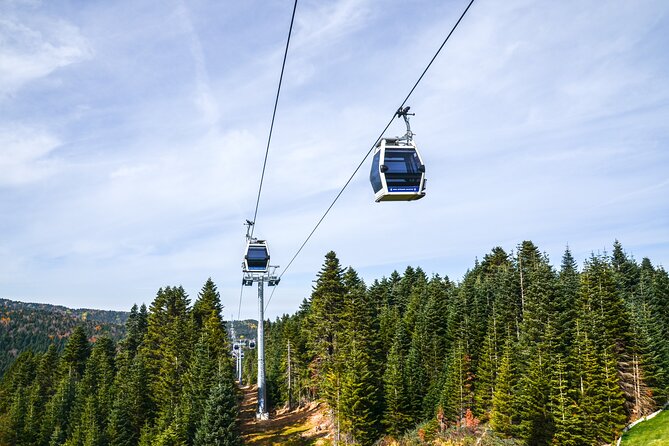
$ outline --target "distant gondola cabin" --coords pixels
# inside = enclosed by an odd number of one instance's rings
[[[247,244],[244,260],[244,271],[254,273],[265,273],[268,271],[270,258],[267,243],[263,240],[250,240]]]

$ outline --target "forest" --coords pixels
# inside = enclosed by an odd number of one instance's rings
[[[126,336],[117,345],[109,337],[100,337],[92,345],[83,326],[77,326],[69,338],[61,355],[53,344],[43,355],[25,351],[19,355],[0,382],[0,445],[69,445],[186,445],[239,444],[239,435],[236,427],[237,399],[230,358],[231,348],[222,318],[220,297],[213,282],[208,279],[193,305],[182,287],[167,287],[159,290],[150,308],[133,306],[126,323]]]
[[[113,340],[118,341],[124,336],[125,332],[124,324],[128,316],[127,312],[112,311],[89,309],[72,309],[60,306],[45,304],[19,302],[0,298],[0,378],[19,353],[29,349],[35,353],[45,353],[50,345],[55,345],[57,351],[61,352],[67,340],[77,325],[83,325],[93,341],[98,337],[109,337]]]
[[[568,248],[557,270],[532,242],[524,241],[511,254],[498,247],[477,261],[458,284],[437,275],[429,277],[419,268],[408,267],[402,274],[395,272],[366,286],[352,268],[343,268],[334,251],[327,254],[310,297],[304,300],[298,312],[267,324],[267,368],[269,399],[277,406],[321,398],[327,402],[335,419],[335,438],[342,442],[369,445],[386,435],[400,439],[405,432],[415,430],[421,439],[449,429],[471,429],[483,422],[502,438],[515,438],[528,445],[595,445],[613,442],[627,422],[654,411],[667,401],[669,380],[669,277],[663,267],[654,267],[646,257],[638,264],[616,240],[611,254],[591,254],[580,271]],[[253,357],[247,358],[247,379],[253,379]],[[287,362],[289,344],[291,364]]]
[[[669,390],[669,275],[645,257],[639,264],[616,240],[611,254],[592,254],[580,268],[567,248],[557,269],[531,241],[524,241],[510,254],[498,247],[477,261],[458,283],[412,266],[366,285],[352,267],[344,268],[334,252],[327,253],[313,288],[296,313],[265,322],[268,401],[274,408],[293,407],[317,400],[326,401],[331,417],[334,443],[368,445],[413,436],[422,443],[453,432],[478,432],[482,426],[492,429],[503,444],[552,445],[597,445],[613,442],[628,422],[656,410],[667,401]],[[133,306],[126,324],[126,336],[118,343],[104,336],[91,343],[83,327],[75,329],[60,355],[53,346],[43,355],[29,351],[20,354],[0,382],[0,445],[241,445],[237,421],[238,401],[221,301],[214,282],[207,280],[193,304],[181,286],[161,288],[149,308]],[[245,356],[244,382],[255,380],[255,350]]]

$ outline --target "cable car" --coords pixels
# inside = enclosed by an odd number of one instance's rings
[[[407,126],[407,132],[404,137],[382,138],[375,147],[370,175],[370,181],[375,194],[375,201],[408,201],[417,200],[425,196],[425,166],[413,140],[413,134],[410,129],[408,117],[409,106],[402,109],[401,107],[395,115],[403,117]]]
[[[268,270],[270,257],[268,247],[266,241],[262,240],[252,239],[247,242],[243,266],[245,272],[258,273],[266,273]]]

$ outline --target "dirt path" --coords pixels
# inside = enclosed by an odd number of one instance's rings
[[[291,411],[280,411],[270,414],[270,419],[265,421],[256,420],[255,416],[257,401],[257,387],[242,387],[244,398],[240,410],[241,429],[244,443],[250,445],[284,445],[295,446],[318,445],[327,445],[331,443],[325,437],[327,433],[326,425],[321,406],[316,404]]]

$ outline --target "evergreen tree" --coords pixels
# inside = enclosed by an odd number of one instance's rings
[[[195,348],[195,354],[187,375],[185,380],[184,393],[181,398],[182,410],[184,415],[186,436],[192,444],[198,424],[202,416],[211,388],[215,385],[216,377],[217,363],[214,354],[210,351],[209,346],[203,335]],[[233,379],[229,375],[228,380]]]
[[[28,413],[28,389],[31,383],[35,378],[35,366],[38,358],[29,350],[20,354],[11,366],[0,384],[0,444],[24,444],[29,434],[25,418]]]
[[[342,352],[344,367],[341,390],[341,407],[340,416],[344,431],[348,431],[357,442],[363,445],[372,445],[379,436],[380,406],[377,390],[380,385],[380,377],[378,373],[378,364],[375,360],[378,347],[378,321],[375,314],[376,308],[370,301],[363,282],[352,268],[348,268],[344,276],[344,280],[347,291],[343,315]]]
[[[134,357],[131,363],[124,364],[116,376],[116,392],[108,428],[108,435],[112,444],[122,446],[137,445],[143,428],[151,415],[155,410],[152,405],[152,400],[148,398],[150,378],[147,371],[143,355],[139,354]]]
[[[576,400],[577,394],[575,388],[570,387],[569,375],[567,369],[564,359],[560,356],[558,356],[551,372],[551,383],[550,408],[553,418],[555,429],[554,435],[552,441],[552,445],[576,446],[585,445],[589,444],[583,433],[584,428],[583,419]]]
[[[207,401],[200,424],[196,432],[194,446],[234,446],[241,445],[241,441],[237,424],[237,408],[233,382],[228,379],[224,374],[219,374],[217,378],[218,382],[214,387]]]
[[[405,362],[410,340],[407,332],[402,323],[400,323],[390,350],[388,355],[386,368],[383,380],[384,384],[385,402],[385,410],[383,418],[383,424],[390,435],[397,436],[412,427],[411,405],[411,397],[408,393],[406,375]]]
[[[487,419],[492,406],[492,401],[495,389],[495,380],[497,371],[499,368],[499,360],[496,348],[495,331],[494,317],[491,317],[488,326],[488,332],[486,335],[482,352],[478,362],[476,386],[475,387],[475,400],[478,415],[482,415],[483,420]]]
[[[510,436],[514,434],[514,413],[515,409],[514,394],[514,383],[516,378],[513,367],[513,356],[511,344],[508,340],[507,345],[501,360],[500,368],[498,374],[492,401],[492,409],[490,417],[490,426],[497,432],[503,435]]]
[[[445,370],[444,384],[442,398],[442,405],[444,416],[447,420],[452,421],[459,424],[464,417],[467,410],[473,409],[473,376],[471,366],[471,356],[465,351],[464,341],[460,340],[451,351],[449,357],[448,364]]]
[[[104,445],[107,441],[105,433],[107,417],[112,407],[114,391],[113,387],[115,372],[114,356],[116,348],[110,338],[100,338],[93,347],[85,368],[84,377],[76,384],[76,394],[73,409],[70,415],[70,427],[72,434],[68,442],[72,445]]]
[[[63,352],[62,359],[62,363],[69,374],[76,374],[76,377],[82,377],[84,372],[87,360],[91,350],[84,328],[81,326],[77,326],[71,334]]]
[[[589,316],[586,329],[595,347],[600,354],[600,363],[605,352],[610,355],[615,364],[612,371],[617,373],[620,386],[624,391],[626,412],[631,415],[639,404],[637,388],[646,385],[641,380],[641,376],[634,371],[635,363],[633,348],[633,337],[631,327],[631,315],[623,300],[621,293],[617,286],[613,270],[605,258],[593,255],[587,262],[581,277],[581,291],[586,311]]]
[[[322,391],[325,399],[336,412],[338,405],[338,395],[341,378],[341,364],[337,362],[338,357],[339,337],[342,331],[342,315],[346,290],[343,280],[343,272],[336,254],[331,251],[325,255],[325,262],[319,274],[311,296],[308,316],[307,316],[310,327],[308,331],[309,347],[312,359],[310,366],[316,383]]]
[[[42,423],[46,405],[53,394],[57,377],[58,363],[59,357],[55,345],[52,344],[44,355],[40,358],[33,383],[30,387],[29,402],[26,423],[26,443],[32,445],[40,443],[39,437],[40,427]]]
[[[25,420],[27,415],[27,404],[28,406],[26,391],[24,388],[19,388],[14,395],[12,401],[9,411],[5,419],[0,422],[0,439],[4,444],[21,446],[22,445],[28,445],[27,438],[29,433],[26,428]]]
[[[130,314],[126,323],[126,336],[119,346],[127,352],[126,358],[131,359],[135,356],[139,347],[143,340],[146,333],[148,321],[147,320],[148,316],[146,306],[142,303],[141,311],[135,303],[131,309]]]
[[[194,343],[198,342],[201,333],[205,331],[205,338],[215,358],[223,358],[228,359],[231,346],[222,316],[223,306],[220,300],[220,296],[213,281],[209,278],[200,292],[191,312],[193,327],[193,332],[196,337]]]
[[[552,415],[549,408],[550,385],[549,376],[549,370],[547,366],[547,359],[542,351],[538,350],[535,355],[530,358],[528,366],[520,381],[520,391],[518,397],[518,401],[520,408],[520,420],[519,433],[528,445],[545,445],[550,443],[554,429]]]
[[[550,443],[554,428],[549,406],[550,384],[550,374],[547,366],[552,363],[553,346],[557,343],[555,323],[558,316],[555,310],[556,292],[556,276],[546,257],[540,254],[537,248],[530,242],[523,242],[519,250],[518,258],[523,306],[519,348],[521,360],[519,365],[520,375],[517,398],[518,410],[521,422],[518,431],[528,445],[545,445]]]
[[[65,374],[60,380],[53,396],[46,405],[46,411],[40,431],[40,437],[39,444],[55,445],[59,445],[63,444],[70,430],[70,416],[75,403],[76,380],[74,375]]]
[[[660,267],[655,269],[650,286],[651,288],[651,295],[649,301],[649,310],[652,315],[652,324],[649,330],[653,351],[657,356],[659,373],[658,384],[658,399],[662,402],[669,400],[669,276],[663,268]]]
[[[147,331],[140,351],[144,358],[147,372],[153,379],[149,381],[150,395],[165,428],[170,424],[179,400],[183,383],[183,378],[188,368],[192,347],[190,342],[192,338],[190,320],[188,312],[190,302],[182,287],[160,289],[150,308]]]
[[[556,348],[559,353],[563,355],[568,355],[575,336],[575,322],[578,315],[578,309],[580,280],[575,261],[568,247],[564,253],[558,278],[555,309],[556,313],[559,338],[556,343]]]

